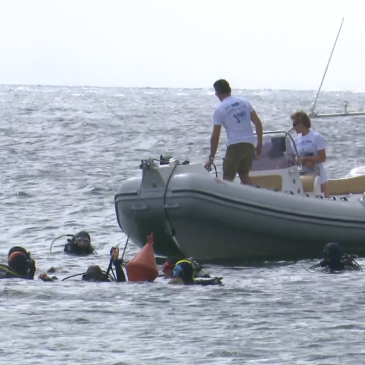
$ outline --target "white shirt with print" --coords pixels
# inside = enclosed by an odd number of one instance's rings
[[[300,156],[309,156],[318,155],[318,151],[322,150],[326,148],[326,144],[321,134],[315,131],[310,130],[310,132],[304,136],[301,133],[294,137],[298,151]],[[321,184],[327,182],[327,178],[323,163],[318,163],[320,170],[320,178]],[[303,166],[303,171],[310,171]]]
[[[251,124],[251,112],[255,110],[246,98],[230,96],[224,99],[216,108],[213,117],[213,124],[224,126],[227,136],[227,147],[232,144],[235,144],[245,142],[254,144],[255,138]]]

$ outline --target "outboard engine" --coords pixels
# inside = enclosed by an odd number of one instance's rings
[[[172,160],[173,156],[169,155],[161,155],[160,158],[160,165],[168,165],[171,158]]]

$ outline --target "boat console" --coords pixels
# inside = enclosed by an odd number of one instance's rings
[[[263,144],[261,156],[257,158],[254,158],[251,170],[249,175],[254,185],[263,188],[295,194],[303,195],[304,194],[311,196],[322,196],[320,185],[319,171],[318,167],[313,173],[305,174],[301,172],[301,168],[300,157],[298,153],[294,139],[288,132],[281,131],[263,132]]]

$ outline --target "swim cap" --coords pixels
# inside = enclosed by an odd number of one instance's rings
[[[28,271],[29,267],[28,260],[27,256],[22,252],[17,251],[12,253],[11,253],[8,260],[8,264],[11,269],[20,274],[26,275]]]
[[[82,280],[91,281],[104,281],[105,277],[101,269],[98,265],[92,265],[94,266],[89,266],[86,272],[82,277]]]
[[[91,240],[91,238],[89,233],[85,231],[79,231],[81,232],[77,233],[76,238],[85,238],[89,240],[90,242]]]
[[[81,231],[76,235],[75,240],[76,244],[81,247],[86,247],[90,246],[90,243],[91,239],[89,233],[85,231]]]
[[[20,246],[15,246],[11,248],[8,253],[8,260],[10,256],[13,252],[20,252],[26,255],[27,258],[30,259],[30,254],[27,250]]]
[[[324,258],[331,258],[340,259],[342,256],[342,250],[341,246],[337,243],[336,242],[332,242],[327,244],[326,244],[323,251]]]

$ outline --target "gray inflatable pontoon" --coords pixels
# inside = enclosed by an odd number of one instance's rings
[[[346,252],[365,256],[365,208],[363,200],[349,200],[337,197],[324,199],[320,191],[319,175],[300,175],[300,167],[295,162],[296,147],[294,152],[288,150],[288,139],[293,143],[292,137],[285,132],[271,132],[274,137],[264,139],[265,143],[262,156],[254,162],[250,176],[256,186],[248,186],[221,180],[205,169],[202,164],[180,163],[171,159],[168,165],[159,165],[154,159],[142,160],[142,176],[125,180],[121,185],[115,197],[115,204],[118,222],[122,229],[139,248],[146,243],[147,236],[153,231],[155,240],[154,250],[157,255],[192,257],[200,262],[223,263],[242,263],[255,260],[289,260],[319,258],[326,243],[333,241],[340,243]],[[360,178],[360,192],[364,185],[364,179]],[[285,135],[277,137],[277,133]]]

